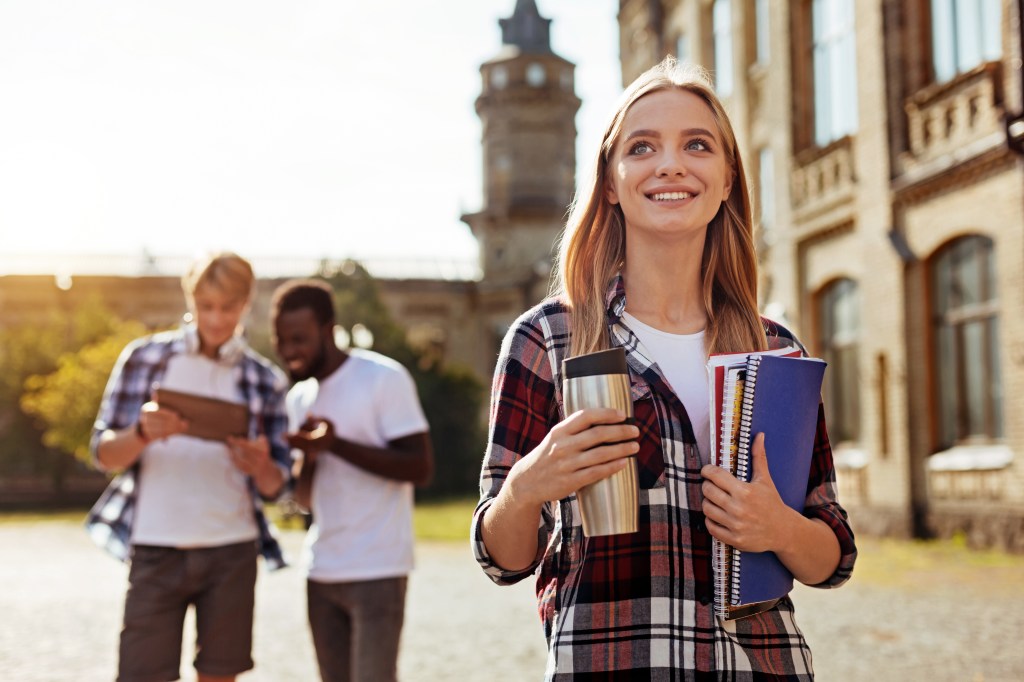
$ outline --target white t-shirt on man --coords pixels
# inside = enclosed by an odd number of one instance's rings
[[[233,464],[227,444],[183,435],[175,435],[164,439],[154,440],[146,446],[140,459],[139,489],[131,539],[133,544],[188,548],[221,546],[256,539],[258,534],[247,476]],[[238,403],[244,402],[239,385],[241,367],[237,364],[214,360],[196,352],[171,356],[160,383],[162,387]]]
[[[308,579],[320,582],[347,582],[405,576],[413,569],[413,484],[382,477],[359,468],[331,452],[318,453],[312,488],[311,510],[314,522],[305,539],[303,557]],[[368,446],[382,447],[399,438],[428,431],[429,427],[420,405],[415,385],[409,372],[398,362],[372,351],[352,349],[348,358],[337,370],[323,380],[309,379],[298,383],[290,390],[287,403],[291,431],[297,429],[309,415],[330,420],[339,438]]]
[[[682,403],[691,422],[702,464],[710,463],[710,412],[709,379],[706,367],[707,360],[704,345],[705,331],[685,335],[669,333],[647,325],[627,312],[622,316],[630,329],[636,334],[649,356],[658,366],[673,390]]]

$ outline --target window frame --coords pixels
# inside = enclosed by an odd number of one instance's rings
[[[811,0],[811,59],[813,98],[813,133],[816,146],[825,147],[839,139],[855,133],[859,125],[857,110],[858,97],[856,67],[856,25],[854,0]]]
[[[1003,394],[999,337],[1000,333],[998,282],[996,278],[994,241],[987,236],[976,234],[962,236],[948,242],[934,252],[928,262],[929,308],[930,373],[933,384],[933,451],[944,451],[957,446],[1001,442],[1005,434],[1005,402]],[[970,275],[972,267],[976,276],[974,283],[980,292],[977,301],[950,301],[958,290],[965,290],[964,280]],[[981,340],[969,338],[974,329],[980,330]],[[950,343],[948,352],[944,352],[944,342]],[[976,365],[970,362],[972,355],[978,358]]]
[[[925,0],[929,16],[927,27],[931,47],[927,52],[933,82],[941,84],[955,80],[958,75],[965,73],[987,62],[1001,60],[1004,54],[1002,30],[1003,13],[1004,9],[1000,0]],[[966,37],[972,31],[975,35],[969,37],[977,42],[973,50],[975,54],[971,56]],[[996,44],[987,49],[986,39],[994,36]]]
[[[825,410],[830,432],[836,444],[845,443],[860,445],[863,439],[863,416],[860,386],[856,379],[860,374],[860,356],[863,334],[860,311],[861,302],[860,289],[857,281],[848,277],[840,277],[829,282],[818,291],[816,308],[820,357],[828,363],[830,370],[826,375],[822,390]],[[854,324],[849,329],[839,329],[839,305],[852,306]],[[848,384],[843,383],[842,378],[849,380]]]
[[[711,37],[714,68],[714,80],[716,94],[722,98],[732,97],[736,89],[736,71],[734,29],[734,22],[732,0],[713,0],[711,8]],[[725,22],[724,26],[718,23],[725,16]],[[719,40],[724,36],[726,40]]]

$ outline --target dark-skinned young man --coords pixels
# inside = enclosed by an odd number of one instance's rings
[[[289,444],[303,454],[294,461],[295,500],[314,514],[304,547],[309,621],[322,679],[326,682],[385,682],[396,679],[400,635],[403,622],[407,577],[413,566],[412,508],[414,487],[427,484],[433,475],[433,457],[427,425],[411,375],[402,365],[380,354],[360,349],[344,350],[336,344],[333,294],[326,284],[311,279],[287,282],[275,292],[271,310],[276,351],[295,384],[288,394]]]

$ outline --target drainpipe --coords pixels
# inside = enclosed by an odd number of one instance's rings
[[[1006,113],[1006,132],[1008,146],[1019,154],[1024,154],[1024,111],[1018,110],[1016,113]],[[1024,60],[1024,0],[1018,0],[1017,5],[1018,49],[1018,61]],[[1022,76],[1021,94],[1024,98],[1024,69],[1020,69]]]

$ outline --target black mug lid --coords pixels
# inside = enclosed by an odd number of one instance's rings
[[[563,362],[563,377],[567,379],[588,376],[611,374],[628,374],[625,350],[621,347],[617,347],[608,350],[566,358]]]

